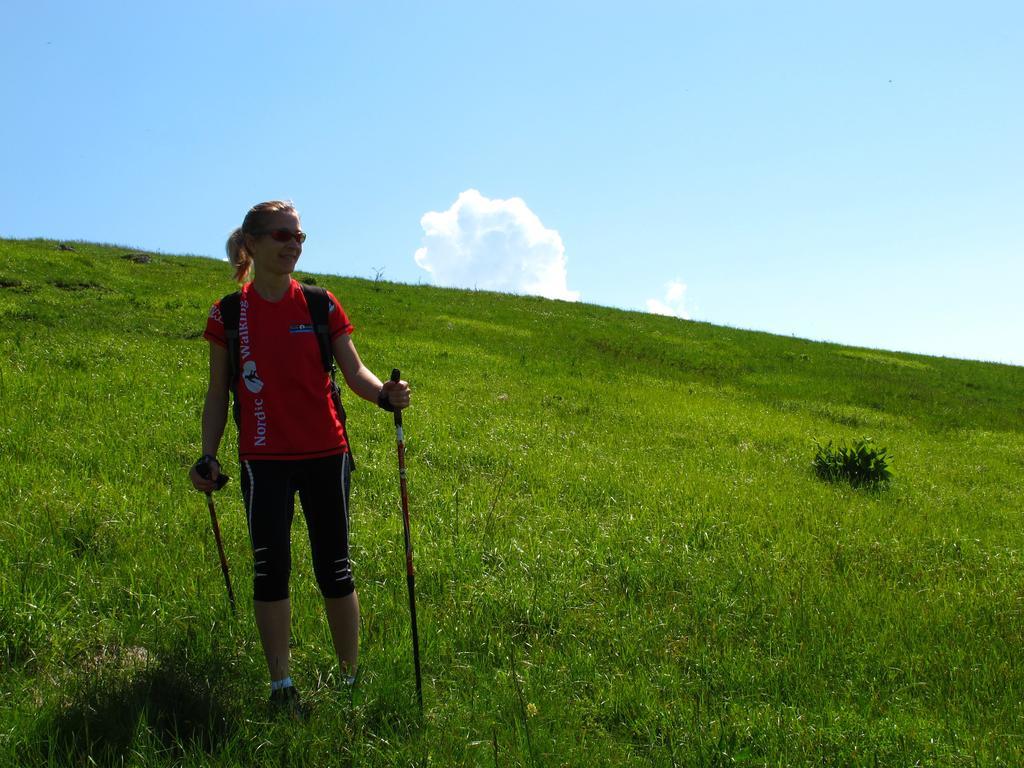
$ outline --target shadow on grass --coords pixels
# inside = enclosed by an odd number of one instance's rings
[[[39,720],[30,746],[23,754],[25,763],[114,766],[123,764],[125,756],[133,749],[151,750],[178,757],[195,753],[215,754],[229,740],[237,722],[231,702],[238,702],[237,691],[229,690],[226,678],[227,667],[213,659],[194,659],[179,653],[173,656],[128,667],[112,664],[84,672],[58,711]]]

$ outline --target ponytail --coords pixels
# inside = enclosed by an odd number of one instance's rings
[[[234,279],[239,283],[245,282],[252,267],[252,257],[245,243],[245,234],[240,226],[233,231],[226,243],[226,249],[229,262],[235,269]]]

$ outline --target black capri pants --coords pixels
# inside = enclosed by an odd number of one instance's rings
[[[315,574],[320,591],[325,598],[338,598],[351,594],[355,588],[349,556],[349,520],[348,507],[351,471],[348,453],[320,458],[297,460],[255,460],[242,462],[242,490],[254,560],[253,596],[257,601],[275,601],[288,598],[291,563],[290,536],[296,490],[307,524]]]

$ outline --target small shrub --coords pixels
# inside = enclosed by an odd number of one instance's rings
[[[854,487],[867,486],[876,486],[888,482],[892,476],[890,469],[891,458],[886,448],[873,446],[871,438],[864,438],[855,441],[852,447],[842,446],[834,449],[831,441],[824,447],[815,439],[817,449],[813,463],[816,474],[823,479],[832,482],[846,480]]]

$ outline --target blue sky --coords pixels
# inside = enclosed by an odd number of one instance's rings
[[[300,267],[317,272],[515,290],[847,344],[1024,364],[1024,152],[1024,5],[1017,3],[877,3],[289,2],[70,3],[38,1],[6,9],[2,69],[0,236],[93,240],[166,252],[221,256],[226,237],[255,201],[294,199],[309,235]]]

